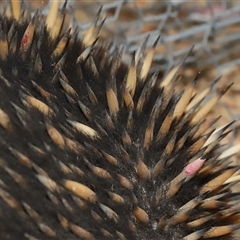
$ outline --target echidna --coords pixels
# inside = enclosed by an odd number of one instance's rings
[[[218,80],[201,93],[194,96],[193,91],[196,80],[182,92],[173,92],[178,65],[162,80],[158,80],[158,72],[150,76],[149,71],[157,41],[146,54],[143,46],[139,54],[133,54],[130,66],[122,62],[122,51],[117,49],[111,52],[103,45],[97,42],[98,26],[96,21],[83,38],[78,38],[78,31],[70,29],[64,33],[63,24],[66,4],[59,10],[59,2],[54,0],[46,18],[38,11],[33,17],[15,0],[0,17],[0,239],[22,240],[51,239],[71,240],[76,239],[164,240],[235,239],[240,225],[239,193],[230,190],[239,180],[237,173],[239,167],[232,164],[229,158],[238,151],[238,146],[224,150],[220,142],[229,132],[230,123],[214,131],[212,126],[217,120],[207,123],[204,119],[228,88],[218,90],[212,98],[205,100]]]

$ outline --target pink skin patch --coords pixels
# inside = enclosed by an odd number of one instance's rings
[[[198,158],[198,159],[187,165],[185,169],[185,173],[189,176],[189,175],[193,175],[197,173],[204,163],[205,161],[205,159]]]

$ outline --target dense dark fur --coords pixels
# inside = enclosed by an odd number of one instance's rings
[[[129,67],[122,63],[117,50],[110,55],[105,47],[93,46],[90,55],[76,64],[77,59],[87,47],[73,34],[69,36],[67,45],[59,56],[53,58],[52,54],[62,36],[52,39],[44,25],[44,18],[37,16],[35,22],[36,30],[30,48],[23,54],[19,48],[29,21],[16,22],[14,30],[17,34],[17,51],[8,54],[6,59],[0,59],[0,109],[9,116],[11,123],[7,128],[0,127],[0,239],[71,239],[100,239],[159,240],[179,240],[191,233],[203,229],[202,234],[204,239],[209,239],[205,234],[211,227],[237,224],[239,218],[221,217],[222,212],[231,208],[235,198],[227,186],[220,187],[212,191],[199,195],[200,188],[231,167],[234,173],[238,168],[227,166],[225,159],[214,162],[219,156],[213,153],[218,146],[219,137],[213,150],[207,153],[201,147],[193,145],[205,136],[209,136],[210,130],[197,137],[192,137],[197,133],[199,126],[191,124],[191,118],[195,112],[183,115],[180,119],[174,119],[168,132],[156,139],[158,131],[166,117],[171,115],[181,95],[170,90],[163,89],[155,84],[154,89],[149,86],[155,79],[148,76],[146,81],[140,81],[139,72],[141,61],[137,65],[138,83],[133,97],[134,109],[126,106],[123,96]],[[200,157],[207,158],[206,165],[214,163],[216,168],[198,175],[182,185],[179,191],[169,198],[165,196],[172,180],[181,173],[191,159],[196,159]],[[194,198],[207,199],[222,192],[226,193],[218,199],[222,204],[216,209],[203,209],[200,204],[189,211],[187,220],[176,224],[163,224],[162,228],[155,229],[155,224],[164,219],[168,219],[177,214],[179,208]],[[97,195],[97,201],[85,201],[65,188],[64,179],[76,181],[89,187]],[[26,103],[26,95],[35,97],[52,109],[50,114],[45,114]],[[106,93],[110,88],[116,93],[120,111],[114,116],[109,109]],[[97,131],[98,135],[93,138],[76,130],[67,120],[82,123]],[[47,189],[35,175],[44,175],[41,169],[47,173],[48,177],[61,186],[60,190]],[[65,145],[61,147],[52,140],[47,130],[47,125],[53,126],[64,137]],[[154,114],[154,124],[153,139],[148,147],[143,147],[145,132]],[[145,163],[151,174],[147,180],[141,182],[141,175],[135,170],[139,159]],[[144,224],[138,223],[133,213],[135,207],[141,207],[149,215],[149,221]],[[13,19],[6,19],[3,14],[0,18],[2,39],[4,39],[13,23]],[[213,216],[205,223],[193,228],[189,227],[187,223],[207,215]],[[111,176],[107,178],[98,176],[91,170],[92,165],[106,170]],[[136,107],[142,92],[148,88],[149,93],[145,95],[144,105],[141,111],[137,111]],[[151,172],[160,159],[165,165],[161,173],[154,177]],[[28,157],[33,165],[27,166],[21,163],[15,151],[23,154]],[[124,199],[124,204],[117,203],[110,199],[108,191],[116,193]],[[119,174],[132,182],[133,188],[123,187],[119,179]],[[111,218],[101,209],[99,203],[111,208],[116,214]],[[59,81],[65,81],[75,90],[76,94],[67,93]],[[17,183],[11,175],[9,169],[19,174],[25,181]],[[41,71],[37,72],[34,66],[38,53],[42,63]],[[13,206],[9,205],[6,200],[7,192],[18,202]],[[78,234],[74,228],[75,224],[84,229],[91,235]],[[104,152],[117,158],[117,164],[110,163],[106,158]],[[67,137],[77,144],[77,149],[72,149],[66,145]],[[40,216],[34,218],[27,210],[27,204]],[[233,230],[228,234],[213,239],[232,239]],[[68,225],[64,228],[60,223],[61,216],[68,220]],[[184,137],[186,138],[183,146],[177,150],[177,143]],[[67,56],[62,66],[56,64],[63,56]],[[41,228],[41,223],[50,228],[55,234]],[[89,110],[89,115],[78,105],[84,104]],[[174,143],[173,149],[168,153],[165,148]],[[68,172],[64,172],[60,165],[61,163],[68,167]],[[47,96],[42,95],[39,87],[48,92]],[[94,72],[91,57],[94,61],[98,73]],[[97,102],[93,100],[89,88],[95,94]],[[125,134],[130,137],[130,141],[123,142]],[[43,153],[36,151],[31,145],[38,147]],[[135,225],[136,230],[129,227],[131,221]],[[82,170],[82,174],[75,170],[73,165]],[[160,193],[160,199],[156,200],[156,192]],[[103,229],[109,232],[108,236],[104,235]],[[9,45],[13,40],[12,36],[8,41]],[[130,122],[132,115],[132,126],[127,126]],[[97,221],[96,212],[101,219]],[[16,106],[22,109],[16,111]],[[78,205],[81,200],[82,208]]]

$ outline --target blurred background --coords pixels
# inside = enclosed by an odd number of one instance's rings
[[[228,92],[221,100],[216,108],[208,115],[209,120],[221,115],[218,125],[222,125],[236,118],[240,117],[240,1],[223,0],[221,1],[183,1],[179,0],[171,1],[172,0],[164,1],[159,0],[155,1],[126,0],[124,1],[102,0],[88,1],[72,0],[68,2],[66,22],[74,27],[78,26],[82,35],[94,20],[101,6],[103,6],[100,19],[107,18],[100,34],[100,41],[112,42],[114,46],[124,46],[125,56],[126,61],[130,60],[131,53],[139,48],[148,36],[147,47],[151,47],[160,34],[161,37],[156,49],[154,60],[151,71],[161,70],[160,76],[161,76],[179,62],[194,44],[194,50],[188,58],[180,73],[182,77],[179,81],[177,88],[183,88],[190,83],[199,71],[201,72],[200,78],[196,87],[196,91],[206,88],[217,77],[222,76],[219,86],[224,86],[234,82],[234,84]],[[240,120],[234,124],[232,133],[224,140],[227,145],[240,144]],[[43,11],[47,11],[49,4],[48,0],[30,0],[25,2],[32,11],[39,9]],[[0,0],[1,6],[5,6],[7,1]],[[240,162],[240,154],[234,159]]]

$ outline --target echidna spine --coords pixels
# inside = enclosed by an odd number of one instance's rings
[[[212,97],[206,98],[220,79],[215,80],[209,87],[201,93],[194,95],[194,88],[197,78],[182,92],[175,92],[176,78],[182,63],[172,69],[163,79],[159,79],[158,73],[148,74],[159,38],[147,53],[144,44],[133,56],[129,65],[122,61],[122,51],[117,49],[111,54],[105,45],[98,41],[98,34],[104,21],[98,24],[100,12],[89,29],[82,38],[78,37],[78,30],[70,29],[65,31],[64,19],[66,7],[66,1],[61,9],[58,1],[53,1],[46,17],[37,11],[32,18],[26,8],[22,7],[19,1],[11,1],[8,8],[0,16],[0,239],[83,239],[87,240],[98,239],[145,240],[150,239],[183,240],[212,239],[238,239],[237,231],[240,227],[239,208],[239,192],[231,190],[239,181],[239,166],[232,164],[231,157],[239,151],[239,145],[226,149],[221,145],[221,140],[232,130],[229,130],[235,120],[214,131],[213,127],[218,118],[207,124],[204,119],[231,85],[219,89]]]

